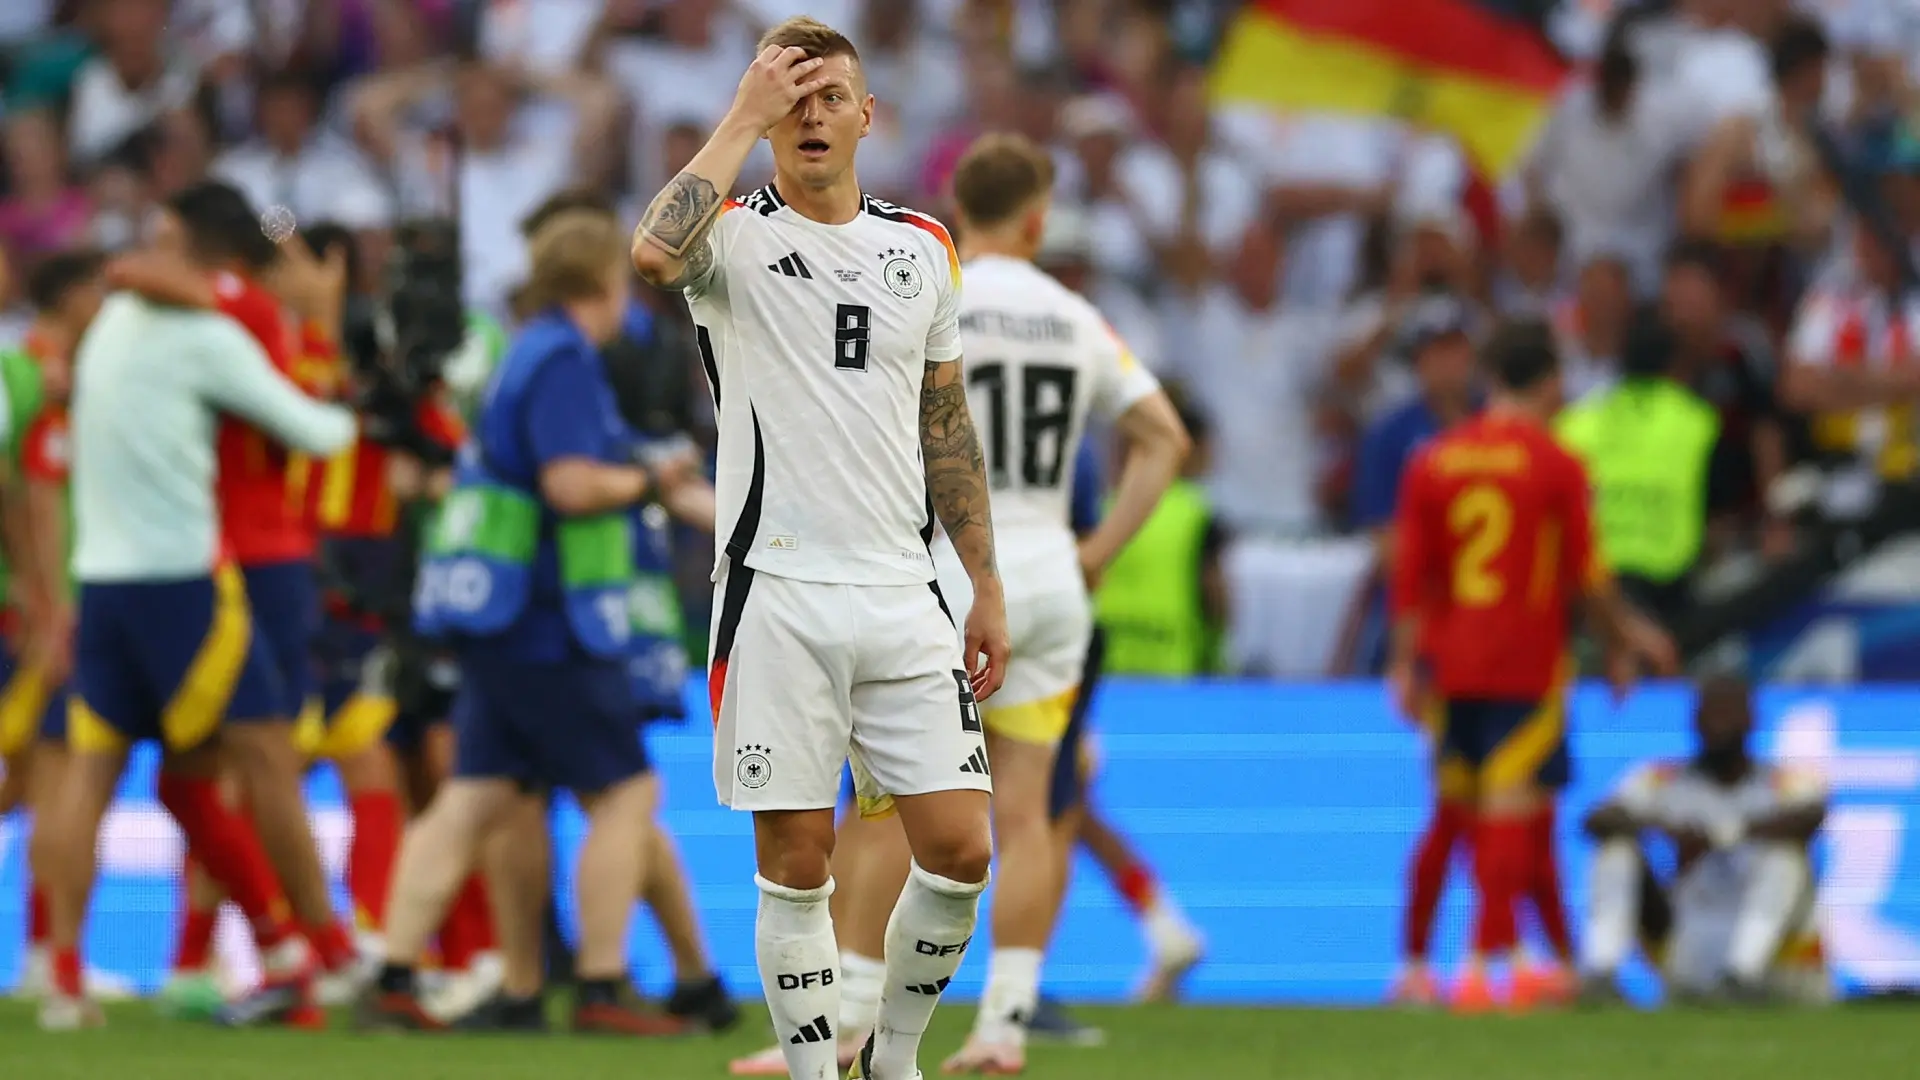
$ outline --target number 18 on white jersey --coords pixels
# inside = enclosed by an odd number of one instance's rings
[[[1056,590],[1079,577],[1076,542],[1070,527],[1070,498],[1078,447],[1093,413],[1110,420],[1159,388],[1155,377],[1142,366],[1092,305],[1029,262],[990,255],[969,261],[962,269],[966,290],[959,321],[966,353],[969,406],[983,446],[992,491],[991,506],[1000,566],[1011,599],[1016,592]]]

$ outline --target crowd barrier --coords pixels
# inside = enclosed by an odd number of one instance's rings
[[[1101,771],[1096,801],[1139,845],[1209,940],[1208,960],[1193,974],[1191,996],[1204,1001],[1365,1003],[1381,996],[1396,966],[1404,866],[1429,798],[1423,743],[1392,714],[1377,684],[1115,683],[1102,687],[1094,712]],[[1835,794],[1822,857],[1829,942],[1838,975],[1848,990],[1920,983],[1920,846],[1908,825],[1920,825],[1920,691],[1865,689],[1763,692],[1761,749],[1822,768]],[[173,937],[179,841],[152,794],[154,756],[141,752],[107,821],[88,939],[89,962],[141,990],[160,981]],[[649,736],[665,782],[667,817],[685,853],[710,940],[725,975],[743,994],[755,991],[751,932],[755,906],[748,821],[712,804],[704,688],[693,684],[688,695],[697,710],[684,727],[656,730]],[[1682,687],[1646,687],[1616,711],[1601,687],[1580,690],[1574,708],[1577,773],[1561,822],[1569,902],[1581,910],[1587,851],[1574,833],[1578,819],[1634,762],[1688,752],[1691,697]],[[1126,909],[1084,857],[1044,978],[1053,992],[1078,1000],[1118,999],[1126,994],[1144,962],[1141,942]],[[17,817],[0,832],[0,987],[15,978],[21,957],[25,833]],[[310,781],[310,795],[336,884],[347,826],[336,781],[323,769]],[[1436,960],[1457,957],[1472,904],[1464,864],[1456,869],[1441,919]],[[653,925],[636,922],[633,969],[648,987],[660,987],[669,969]],[[569,866],[582,832],[578,813],[564,805],[555,813],[561,867]],[[986,964],[980,947],[955,982],[959,995],[976,994]],[[249,967],[239,926],[230,920],[220,940],[238,971]]]

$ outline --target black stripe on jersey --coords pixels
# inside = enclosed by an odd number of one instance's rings
[[[813,276],[800,254],[796,251],[788,256],[798,276],[804,279],[811,280]],[[788,260],[782,259],[783,263]]]
[[[744,206],[755,211],[763,216],[769,216],[786,205],[774,186],[769,184],[749,194],[740,200]]]
[[[892,203],[867,195],[863,195],[863,211],[886,220],[903,223],[910,221],[911,211]]]
[[[729,658],[756,572],[742,562],[731,562],[727,567],[726,583],[718,620],[715,629],[715,638],[709,668],[726,663]]]
[[[763,438],[756,412],[749,402],[749,413],[754,435],[754,463],[749,487],[734,529],[727,541],[724,550],[735,565],[743,565],[758,530],[763,506],[766,469]]]
[[[929,586],[940,608],[950,623],[957,626],[951,610],[937,581],[929,581]]]
[[[717,362],[707,327],[696,325],[697,347],[716,410],[720,404],[720,386]]]

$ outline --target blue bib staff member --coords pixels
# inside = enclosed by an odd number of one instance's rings
[[[636,582],[633,509],[649,492],[649,475],[634,461],[635,435],[620,418],[598,347],[618,332],[627,300],[626,243],[617,226],[594,214],[570,214],[543,227],[531,246],[530,295],[539,313],[525,324],[491,379],[455,473],[454,487],[430,533],[415,606],[421,631],[451,641],[464,674],[454,709],[456,771],[403,845],[389,906],[385,967],[360,1016],[375,1027],[437,1027],[418,1002],[413,968],[453,896],[474,866],[482,837],[528,798],[554,787],[572,790],[590,819],[576,879],[580,933],[575,1029],[648,1035],[678,1026],[623,1009],[617,996],[626,978],[626,935],[658,792],[638,732],[639,710],[627,672],[633,640],[629,601]],[[537,993],[538,987],[505,987],[506,992]]]

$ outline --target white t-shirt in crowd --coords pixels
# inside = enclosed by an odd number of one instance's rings
[[[960,266],[947,230],[929,216],[868,197],[854,220],[837,226],[818,223],[789,208],[771,184],[727,205],[710,233],[714,267],[685,293],[717,407],[717,577],[723,557],[775,576],[826,584],[909,585],[933,581],[932,531],[919,421],[926,366],[960,359]]]
[[[391,196],[361,154],[348,143],[323,135],[313,138],[295,155],[283,156],[260,140],[229,150],[213,163],[212,173],[240,189],[257,209],[278,205],[289,207],[301,224],[330,222],[361,230],[389,226],[394,216]]]
[[[1208,487],[1219,515],[1237,531],[1297,535],[1317,531],[1323,523],[1315,492],[1324,461],[1314,424],[1314,405],[1333,358],[1337,314],[1277,306],[1264,312],[1250,310],[1233,291],[1219,285],[1206,292],[1181,324],[1190,348],[1165,368],[1181,380],[1211,421],[1214,449]]]
[[[1565,254],[1570,265],[1582,265],[1598,255],[1621,256],[1628,262],[1637,291],[1646,296],[1657,287],[1663,255],[1674,228],[1673,184],[1694,130],[1686,103],[1640,88],[1619,119],[1604,118],[1595,89],[1584,85],[1572,89],[1558,105],[1533,154],[1531,167],[1536,169],[1548,200],[1560,217],[1565,230]]]
[[[556,74],[575,69],[605,7],[605,0],[485,0],[480,21],[479,50],[485,59],[543,74]]]
[[[150,86],[137,91],[127,87],[116,69],[103,57],[94,57],[82,66],[74,81],[68,127],[69,151],[76,164],[90,164],[116,149],[121,143],[168,111],[187,105],[196,93],[198,73],[189,63],[172,62]]]
[[[1123,151],[1117,163],[1118,182],[1132,205],[1131,221],[1153,242],[1166,243],[1177,235],[1186,191],[1186,180],[1177,159],[1169,149],[1157,141],[1140,140]],[[1256,178],[1235,159],[1223,153],[1208,151],[1202,154],[1195,173],[1199,191],[1199,230],[1202,240],[1214,251],[1232,250],[1258,213],[1260,194]]]

